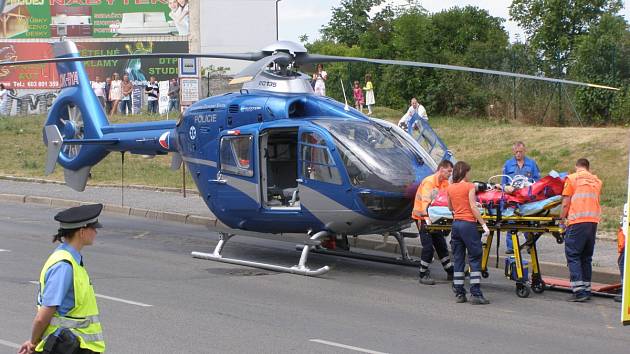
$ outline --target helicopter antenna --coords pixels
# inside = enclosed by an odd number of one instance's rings
[[[342,88],[342,90],[344,98],[345,104],[344,109],[345,111],[349,111],[350,110],[349,107],[346,95],[345,89],[343,83],[343,81],[340,77],[340,81]]]
[[[186,198],[186,164],[184,163],[182,163],[182,186],[183,198]]]
[[[125,151],[121,151],[121,207],[125,206],[124,205],[124,167],[125,155]]]

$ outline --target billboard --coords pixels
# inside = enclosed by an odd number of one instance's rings
[[[159,80],[167,80],[178,75],[178,58],[127,59],[121,60],[108,58],[108,56],[119,54],[139,54],[167,52],[182,53],[188,53],[188,42],[182,41],[159,42],[153,41],[118,41],[116,42],[76,42],[77,46],[82,56],[102,56],[104,59],[83,62],[89,78],[93,80],[97,75],[103,80],[117,72],[121,77],[126,73],[134,83],[139,84],[149,80],[150,76],[154,76]],[[54,89],[59,88],[58,75],[54,64],[34,64],[18,68],[9,66],[0,67],[0,82],[10,89]],[[35,59],[43,57],[53,57],[51,45],[46,43],[0,42],[0,61],[9,61]]]
[[[47,38],[64,36],[73,37],[82,37],[105,38],[132,36],[163,35],[168,36],[189,34],[189,9],[188,0],[6,0],[6,5],[0,16],[0,38]]]

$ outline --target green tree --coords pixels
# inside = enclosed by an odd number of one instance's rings
[[[358,45],[361,35],[366,32],[370,24],[370,19],[369,12],[373,7],[381,4],[384,0],[342,0],[340,6],[332,8],[332,17],[328,24],[322,27],[321,32],[325,40],[333,41],[337,43],[341,43],[349,46]]]
[[[577,44],[575,52],[575,64],[571,71],[572,76],[578,80],[618,87],[630,85],[630,64],[627,60],[630,56],[630,33],[628,29],[628,24],[623,17],[605,13],[597,25],[592,26],[588,34],[581,37]],[[620,92],[598,89],[580,87],[576,91],[577,110],[584,116],[586,121],[591,124],[597,124],[608,123],[612,120],[621,119],[621,115],[617,114],[613,117],[614,107],[625,103],[617,101],[624,96],[626,88]]]
[[[590,27],[597,24],[604,13],[617,13],[621,8],[623,4],[622,0],[513,0],[510,9],[510,16],[515,21],[526,31],[528,43],[539,53],[543,71],[549,75],[558,76],[563,76],[570,65],[571,55],[580,36],[588,33]]]

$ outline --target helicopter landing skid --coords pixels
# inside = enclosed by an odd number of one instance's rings
[[[410,236],[402,232],[397,232],[388,234],[395,237],[399,245],[400,257],[395,258],[393,257],[358,252],[354,252],[349,250],[334,250],[322,248],[317,248],[311,251],[318,254],[330,255],[341,257],[371,261],[382,263],[402,265],[406,266],[417,267],[420,265],[420,261],[412,258],[410,256],[406,245],[405,238],[410,237],[417,237],[417,235]],[[296,248],[298,251],[303,250],[303,245],[297,245]]]
[[[319,243],[318,239],[330,235],[325,231],[320,231],[308,239],[303,247],[300,259],[297,265],[290,267],[283,266],[274,264],[264,263],[224,257],[221,254],[223,248],[227,242],[234,234],[223,232],[219,232],[220,239],[213,253],[193,252],[191,254],[193,258],[205,259],[220,262],[247,266],[294,274],[310,276],[318,276],[324,274],[331,269],[327,266],[312,270],[306,266],[306,264],[309,252]]]

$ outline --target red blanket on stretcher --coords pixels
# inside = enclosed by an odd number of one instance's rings
[[[502,200],[504,204],[523,204],[543,200],[561,194],[564,186],[564,178],[556,178],[551,176],[547,176],[527,187],[519,189],[510,194],[499,190],[494,190],[479,192],[476,195],[478,202],[485,206],[491,206],[498,205]],[[430,206],[448,206],[448,202],[445,189],[438,194]]]

